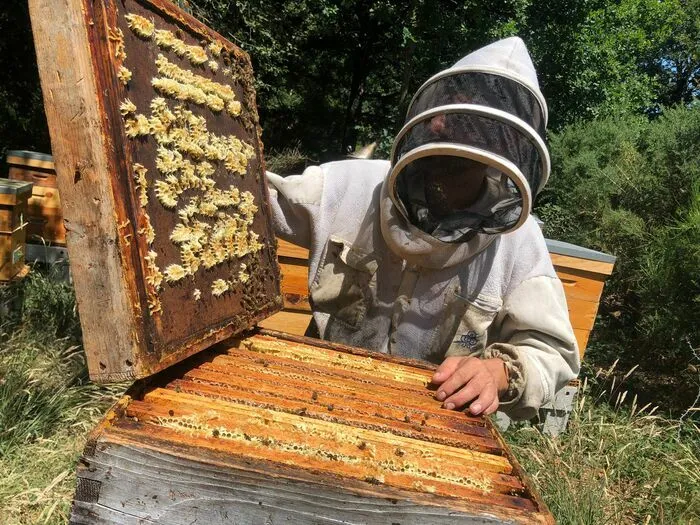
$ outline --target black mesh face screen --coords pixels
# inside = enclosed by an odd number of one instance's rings
[[[407,164],[397,177],[395,182],[396,194],[404,207],[409,221],[422,231],[442,241],[451,243],[468,241],[476,232],[492,234],[504,232],[516,225],[522,213],[523,199],[518,187],[508,176],[494,168],[466,158],[446,155],[433,155],[417,159]]]
[[[517,166],[525,177],[533,194],[537,193],[543,174],[541,159],[537,148],[530,138],[512,125],[490,118],[467,113],[449,113],[438,115],[415,124],[400,140],[396,148],[394,163],[411,150],[422,145],[439,142],[470,146],[493,153],[510,161]]]
[[[544,139],[545,135],[544,113],[535,95],[523,85],[509,78],[494,74],[475,72],[465,72],[440,78],[429,85],[418,95],[409,109],[407,121],[424,111],[440,106],[452,104],[472,104],[481,105],[504,111],[519,118],[528,124]]]

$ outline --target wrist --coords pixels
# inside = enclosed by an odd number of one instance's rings
[[[498,389],[499,397],[507,392],[509,388],[509,377],[505,361],[499,358],[489,358],[483,360],[484,365],[492,376]]]

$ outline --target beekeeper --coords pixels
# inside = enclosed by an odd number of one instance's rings
[[[499,409],[516,418],[529,418],[579,371],[579,357],[561,282],[555,273],[540,228],[530,214],[535,196],[545,185],[551,168],[544,137],[548,110],[523,40],[513,37],[493,43],[470,54],[422,84],[410,105],[405,123],[395,140],[390,160],[348,160],[307,168],[302,175],[283,178],[269,172],[272,215],[279,237],[309,248],[309,285],[313,314],[312,328],[321,338],[386,353],[440,363],[433,379],[437,397],[448,410],[467,406],[472,414],[489,414]]]

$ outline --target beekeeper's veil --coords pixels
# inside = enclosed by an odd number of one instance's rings
[[[389,196],[404,218],[424,232],[444,242],[465,242],[477,235],[509,232],[523,224],[530,212],[534,196],[542,189],[549,175],[550,162],[544,138],[548,109],[539,88],[535,70],[523,41],[514,37],[493,43],[466,56],[451,67],[432,77],[418,90],[409,107],[405,125],[395,140],[391,158],[392,165],[388,180]],[[469,203],[459,200],[463,193],[470,193]]]

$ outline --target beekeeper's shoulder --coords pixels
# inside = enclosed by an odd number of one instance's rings
[[[322,201],[329,202],[337,202],[342,199],[359,199],[365,194],[371,194],[374,190],[384,179],[389,170],[390,165],[388,161],[380,160],[374,160],[352,159],[321,164],[308,167],[301,174],[282,177],[271,172],[267,172],[267,178],[273,189],[279,192],[289,203],[307,205],[320,205]]]
[[[326,163],[321,165],[324,181],[324,199],[356,199],[364,195],[372,194],[376,188],[385,178],[390,168],[390,161],[382,160],[350,159]]]

